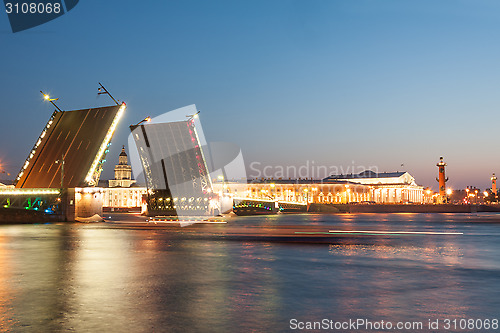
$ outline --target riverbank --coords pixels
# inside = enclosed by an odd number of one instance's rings
[[[336,205],[316,204],[311,204],[309,207],[308,212],[321,213],[391,213],[463,213],[486,212],[500,212],[500,205],[488,205],[482,204],[474,205],[436,204],[340,204]]]

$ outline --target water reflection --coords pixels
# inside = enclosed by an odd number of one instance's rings
[[[63,228],[40,226],[11,226],[1,229],[0,247],[1,251],[0,267],[2,286],[1,302],[9,306],[7,311],[10,323],[15,323],[15,327],[21,326],[27,329],[38,327],[44,327],[51,330],[57,328],[52,324],[58,320],[64,320],[63,315],[68,312],[67,291],[64,284],[67,279],[67,264],[72,261],[65,249],[65,243],[67,228]],[[8,326],[2,326],[3,330]]]
[[[12,254],[8,247],[10,240],[9,236],[5,233],[0,233],[0,332],[6,332],[11,331],[14,326],[15,322],[12,311],[13,292],[15,292],[10,283],[12,279],[11,273],[12,269],[10,262]]]
[[[239,219],[233,225],[270,225],[277,226],[314,224],[362,230],[375,227],[381,230],[446,230],[464,232],[464,236],[422,236],[396,239],[381,236],[366,244],[346,239],[330,244],[299,244],[284,242],[230,240],[217,238],[192,238],[192,231],[212,233],[232,226],[159,229],[128,229],[107,225],[54,225],[0,226],[0,323],[2,331],[116,331],[139,332],[162,331],[287,331],[290,318],[302,320],[344,320],[360,318],[397,321],[414,320],[425,321],[435,318],[498,318],[500,305],[500,265],[497,259],[499,248],[497,224],[471,223],[463,216],[446,215],[439,221],[435,215],[413,214],[407,215],[382,215],[379,221],[372,215],[337,215],[253,217]]]

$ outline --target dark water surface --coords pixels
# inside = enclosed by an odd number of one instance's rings
[[[14,225],[0,226],[0,331],[7,332],[273,332],[290,331],[291,318],[303,322],[327,319],[340,322],[362,318],[370,321],[423,322],[422,330],[378,330],[386,332],[430,332],[428,321],[440,320],[440,332],[476,332],[480,329],[444,329],[444,319],[500,319],[500,214],[346,214],[342,215],[290,215],[230,218],[227,224],[179,227],[175,226],[133,229],[119,223]],[[261,229],[264,236],[268,227],[284,227],[317,230],[369,230],[462,233],[464,235],[409,235],[403,236],[369,235],[358,237],[345,236],[319,243],[305,243],[263,238],[217,237],[218,233],[235,229],[237,234]]]

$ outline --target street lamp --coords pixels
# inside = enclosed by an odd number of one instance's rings
[[[64,154],[62,154],[60,160],[56,160],[55,163],[59,164],[60,162],[61,166],[61,191],[64,187],[64,183],[63,185],[64,179],[64,164],[65,166]]]
[[[121,105],[120,104],[117,100],[116,101],[113,97],[103,85],[99,82],[100,87],[98,89],[98,95],[107,94],[117,105]]]
[[[138,123],[134,125],[129,126],[132,132],[134,130],[139,126],[145,122],[150,122],[151,120],[151,116],[150,118],[149,116],[145,118]]]
[[[192,120],[193,119],[197,119],[198,117],[198,115],[201,111],[198,110],[195,114],[191,115],[187,115],[185,116],[189,118],[188,121]]]
[[[151,116],[150,118],[149,116],[145,118],[135,125],[132,126],[136,126],[135,127],[140,125],[145,122],[150,122],[151,120]]]
[[[56,101],[60,98],[52,98],[47,94],[46,94],[41,91],[40,92],[43,96],[45,100],[51,103],[55,108],[61,112],[63,111],[53,102]]]
[[[453,189],[448,188],[446,191],[446,201],[448,204],[450,200],[449,196],[450,197],[453,191],[451,190]]]

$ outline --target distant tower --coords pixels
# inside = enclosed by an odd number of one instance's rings
[[[132,167],[128,163],[128,157],[125,151],[125,146],[123,146],[121,152],[119,156],[119,163],[115,167],[114,171],[115,173],[115,177],[113,180],[109,180],[109,187],[130,187],[136,181],[132,179]]]
[[[437,165],[439,169],[439,178],[435,178],[439,183],[439,198],[441,203],[447,202],[446,201],[446,183],[448,180],[445,175],[445,167],[447,164],[443,161],[443,157],[441,155],[440,160],[440,161]]]
[[[115,166],[115,178],[116,180],[131,179],[131,167],[128,163],[128,157],[125,151],[125,146],[123,146],[121,152],[119,156],[119,164]]]
[[[497,193],[497,188],[496,184],[497,176],[496,178],[495,174],[494,172],[491,178],[492,184],[492,191],[494,196],[496,197]]]

